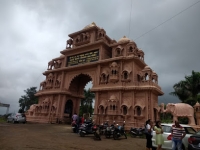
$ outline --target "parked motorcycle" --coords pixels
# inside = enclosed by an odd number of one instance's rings
[[[94,136],[96,139],[101,140],[99,127],[96,125],[95,124],[92,128],[94,135]]]
[[[94,134],[94,137],[100,140],[101,140],[101,138],[99,133],[99,129],[96,124],[95,126],[92,121],[91,123],[89,120],[89,122],[85,122],[84,124],[80,126],[79,131],[80,136],[83,137],[86,135],[93,134]]]
[[[109,137],[113,136],[113,134],[115,130],[115,122],[112,122],[114,123],[110,125],[112,126],[107,126],[105,132],[106,139],[107,138],[111,138]]]
[[[103,123],[105,124],[101,123],[103,124],[99,125],[99,129],[100,135],[105,135],[106,129],[109,125],[108,126],[108,122]]]
[[[124,128],[125,124],[125,122],[124,120],[123,126],[119,126],[118,124],[116,125],[114,130],[113,135],[114,140],[116,140],[123,136],[124,136],[126,140],[127,138]]]
[[[142,137],[144,134],[145,129],[143,128],[132,128],[131,127],[130,132],[131,137]]]

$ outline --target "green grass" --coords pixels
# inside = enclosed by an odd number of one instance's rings
[[[5,123],[6,121],[7,120],[1,117],[0,118],[0,123]]]

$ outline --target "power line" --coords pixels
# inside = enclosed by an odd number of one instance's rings
[[[200,1],[197,1],[197,2],[191,5],[178,13],[165,21],[155,27],[150,30],[146,32],[140,36],[134,39],[135,40],[136,40],[142,37],[150,32],[154,30],[165,23],[179,15],[193,6],[200,2]]]
[[[132,9],[132,0],[131,1],[131,7],[130,16],[129,25],[129,29],[128,38],[130,35],[130,31],[131,21]]]

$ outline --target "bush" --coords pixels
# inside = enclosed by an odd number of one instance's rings
[[[2,123],[6,122],[6,120],[3,115],[2,117],[1,115],[0,119],[0,123]]]

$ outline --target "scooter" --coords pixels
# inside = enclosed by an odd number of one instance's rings
[[[114,140],[116,140],[123,136],[124,136],[126,140],[127,138],[124,128],[125,124],[125,122],[124,120],[123,126],[120,126],[117,124],[114,130],[113,135]]]
[[[99,127],[98,129],[97,125],[94,125],[93,122],[86,122],[82,125],[81,125],[79,129],[79,133],[80,137],[84,137],[85,135],[94,134],[95,138],[99,139],[100,141],[101,139],[99,132]]]
[[[145,129],[143,128],[132,128],[131,127],[130,132],[131,137],[142,137],[144,134]]]

